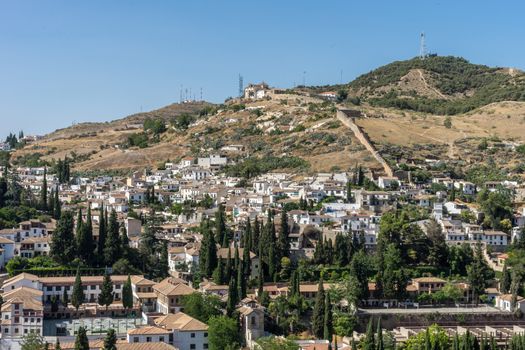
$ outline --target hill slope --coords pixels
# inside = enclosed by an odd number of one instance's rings
[[[257,101],[245,101],[233,100],[221,105],[202,103],[173,104],[151,112],[136,114],[107,123],[86,123],[55,131],[39,141],[15,152],[12,156],[18,164],[51,163],[66,156],[73,159],[75,169],[80,171],[117,170],[125,171],[160,166],[167,160],[176,161],[182,157],[226,153],[231,159],[240,161],[247,157],[274,159],[270,157],[287,157],[292,160],[282,164],[300,164],[292,157],[298,157],[309,163],[309,171],[349,170],[358,163],[381,174],[383,168],[344,125],[336,117],[336,103],[317,98],[317,92],[340,90],[343,86],[292,89],[289,93],[271,93],[268,99]],[[360,110],[363,116],[354,120],[375,147],[394,169],[408,163],[425,165],[428,159],[439,159],[460,171],[489,161],[508,171],[525,173],[525,165],[522,156],[512,148],[525,141],[525,101],[525,75],[520,71],[469,64],[466,60],[452,57],[430,57],[424,60],[414,59],[393,63],[361,76],[346,86],[352,97],[340,104],[347,108]],[[243,145],[243,151],[232,151],[227,145]],[[445,114],[455,114],[451,119]],[[351,102],[360,101],[357,106]]]
[[[373,106],[382,107],[388,107],[437,114],[446,114],[450,115],[468,112],[474,109],[494,102],[511,101],[525,101],[525,76],[523,72],[511,69],[493,68],[482,65],[472,64],[462,58],[452,57],[432,56],[424,59],[414,58],[410,60],[394,62],[359,77],[349,84],[350,94],[357,97]]]

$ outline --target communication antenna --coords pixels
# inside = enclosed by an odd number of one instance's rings
[[[203,90],[201,86],[200,91],[200,101],[203,101]]]
[[[183,86],[181,83],[180,88],[180,98],[179,103],[182,103],[183,99]]]
[[[425,59],[427,56],[426,40],[424,31],[420,35],[420,53],[419,55],[420,59]]]
[[[239,73],[238,82],[238,86],[239,90],[238,93],[239,97],[242,97],[244,92],[243,76],[240,74]]]
[[[340,70],[340,83],[342,86],[343,82],[343,70]]]
[[[303,71],[303,87],[306,87],[306,71]]]

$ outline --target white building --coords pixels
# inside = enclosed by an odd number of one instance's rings
[[[181,312],[162,316],[154,320],[155,325],[160,328],[165,329],[172,332],[173,338],[172,346],[173,345],[180,350],[203,350],[208,349],[208,325]]]

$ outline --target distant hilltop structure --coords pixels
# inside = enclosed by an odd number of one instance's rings
[[[266,97],[270,90],[270,89],[269,85],[264,82],[260,82],[262,83],[254,84],[250,84],[246,87],[244,89],[244,99],[248,99],[255,100],[262,99]]]

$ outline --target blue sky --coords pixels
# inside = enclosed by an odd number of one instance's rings
[[[209,1],[57,0],[0,0],[0,136],[22,129],[27,133],[45,133],[75,122],[112,120],[136,112],[154,109],[179,100],[180,85],[197,92],[197,98],[202,87],[205,100],[219,102],[237,93],[239,72],[244,76],[245,83],[264,80],[274,86],[289,87],[302,82],[304,71],[307,84],[319,85],[339,82],[342,69],[344,82],[390,61],[411,58],[419,53],[419,32],[426,32],[428,50],[443,55],[463,56],[473,62],[496,66],[525,67],[523,59],[525,53],[523,16],[525,5],[522,1],[433,1],[391,0],[377,1],[325,0]]]

